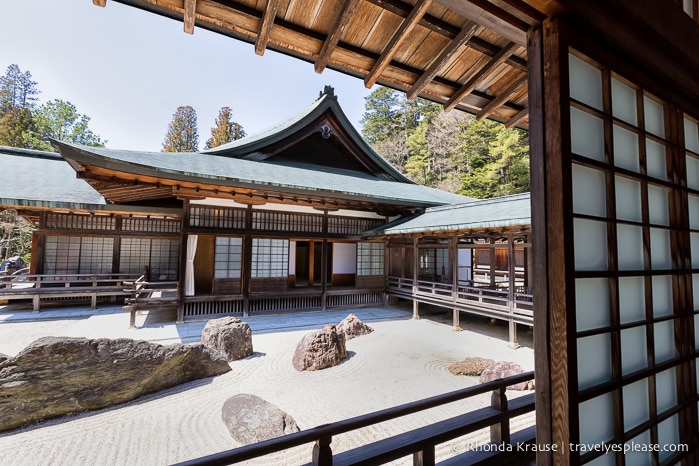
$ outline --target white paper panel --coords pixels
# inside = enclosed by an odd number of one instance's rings
[[[619,301],[620,321],[622,324],[636,321],[645,320],[646,316],[645,311],[645,286],[643,277],[621,277],[618,279],[619,289]]]
[[[649,176],[663,180],[667,180],[666,151],[665,146],[649,139],[646,139],[646,161],[647,173]]]
[[[587,388],[609,381],[612,377],[611,362],[611,342],[609,334],[602,334],[587,337],[579,338],[577,344],[578,354],[577,358],[578,362],[578,385],[581,390]]]
[[[648,185],[649,220],[653,224],[669,226],[669,221],[668,195],[666,189],[658,186]]]
[[[683,8],[684,12],[688,14],[689,16],[693,18],[693,4],[692,0],[683,0]]]
[[[699,190],[699,159],[696,158],[688,154],[686,157],[687,181],[687,186],[690,188]]]
[[[618,266],[620,270],[643,270],[644,266],[643,257],[643,233],[641,227],[622,224],[617,224]]]
[[[695,311],[699,311],[699,274],[693,274],[692,277],[693,302],[693,308]]]
[[[695,153],[699,153],[699,134],[697,126],[695,122],[685,118],[684,121],[685,148]]]
[[[609,287],[607,279],[602,278],[575,279],[576,295],[576,327],[578,331],[582,331],[610,326],[609,293]]]
[[[622,330],[620,333],[621,337],[622,374],[626,375],[648,367],[647,356],[647,346],[645,325]]]
[[[613,126],[614,154],[614,161],[615,165],[636,172],[640,172],[639,150],[638,145],[638,138],[637,134],[615,125]]]
[[[650,451],[641,451],[641,448],[632,449],[631,445],[650,445],[651,443],[650,431],[645,431],[625,443],[629,444],[629,451],[624,455],[626,464],[628,465],[641,466],[652,466],[652,455]],[[605,456],[614,456],[610,455],[602,455]]]
[[[689,216],[690,228],[695,230],[699,230],[699,197],[694,195],[689,194],[688,197],[688,204]]]
[[[584,464],[591,466],[616,466],[616,463],[614,454],[605,454],[594,459]]]
[[[672,288],[672,276],[668,275],[664,275],[662,276],[653,276],[652,279],[653,309],[653,315],[657,317],[669,315],[673,313]]]
[[[604,161],[604,135],[603,120],[575,108],[571,107],[570,111],[571,125],[571,152],[600,161]]]
[[[605,222],[596,221],[576,218],[574,221],[574,248],[575,264],[576,270],[598,271],[607,269],[608,264],[607,259],[607,226]]]
[[[675,358],[674,331],[674,327],[673,320],[657,323],[654,326],[655,359],[656,364]]]
[[[610,440],[614,437],[613,416],[609,415],[614,412],[614,407],[613,398],[611,393],[607,393],[579,404],[580,434],[580,442],[588,444],[605,442]]]
[[[659,137],[664,137],[664,120],[663,107],[652,99],[644,96],[644,104],[645,130]]]
[[[656,375],[656,389],[657,411],[660,415],[664,411],[677,405],[676,371],[674,367],[657,374]]]
[[[651,264],[653,270],[666,270],[671,269],[670,242],[670,231],[665,229],[652,228],[650,229],[651,251]]]
[[[643,379],[623,387],[624,426],[624,430],[627,431],[650,419],[649,408],[649,395],[647,379]]]
[[[577,164],[573,164],[572,169],[573,193],[573,209],[574,213],[591,215],[602,217],[606,217],[606,197],[605,176],[604,172],[586,167]]]
[[[675,415],[658,424],[658,443],[661,445],[676,445],[680,444],[679,432],[678,415]],[[662,461],[675,453],[669,449],[668,450],[659,452],[659,459]]]
[[[602,110],[602,86],[601,71],[573,55],[569,53],[570,91],[571,97],[579,101],[587,104],[597,109]]]
[[[642,221],[641,200],[641,191],[640,182],[621,176],[615,176],[616,215],[618,219],[640,222]]]
[[[695,346],[695,350],[699,350],[699,314],[695,314],[694,317],[694,330]],[[699,370],[697,370],[697,375],[699,378]],[[699,389],[699,384],[698,387]]]
[[[690,235],[691,257],[691,262],[692,268],[699,268],[699,232],[691,232]]]
[[[612,99],[612,110],[613,116],[617,118],[637,126],[636,91],[628,86],[613,78],[611,79]]]

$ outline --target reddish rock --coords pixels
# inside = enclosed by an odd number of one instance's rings
[[[465,359],[462,361],[451,364],[448,369],[453,375],[478,376],[487,368],[495,364],[495,361],[491,359],[476,357],[471,357]]]
[[[480,379],[480,383],[485,383],[491,381],[516,375],[524,372],[520,365],[513,362],[499,362],[485,369],[482,373]],[[506,388],[509,390],[524,390],[533,389],[533,381],[519,383]]]
[[[337,365],[343,360],[347,358],[345,337],[343,333],[338,332],[336,326],[331,324],[326,324],[323,329],[305,335],[298,344],[295,351],[292,362],[294,367],[299,371],[308,370],[318,370]]]
[[[337,331],[344,334],[347,341],[348,340],[360,336],[369,334],[375,330],[360,320],[355,314],[351,313],[337,325]]]

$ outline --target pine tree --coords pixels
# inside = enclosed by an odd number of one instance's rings
[[[232,116],[230,107],[225,106],[220,109],[218,117],[215,121],[216,126],[211,129],[211,136],[207,141],[205,145],[205,149],[210,149],[227,143],[236,140],[240,139],[246,136],[246,134],[241,125],[236,122],[231,121]]]
[[[5,75],[0,77],[0,117],[4,116],[13,110],[26,108],[31,109],[36,101],[39,91],[36,87],[37,83],[31,80],[31,73],[27,71],[23,73],[16,64],[11,64],[8,68]]]
[[[180,106],[173,115],[173,119],[169,125],[162,148],[162,152],[197,152],[199,141],[197,125],[197,118],[196,111],[190,106]]]

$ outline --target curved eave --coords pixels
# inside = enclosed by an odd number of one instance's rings
[[[324,173],[323,181],[333,180],[336,186],[342,186],[343,190],[293,184],[284,182],[244,178],[235,178],[200,172],[196,173],[163,166],[156,167],[126,159],[126,154],[130,154],[135,158],[159,160],[178,156],[193,157],[215,157],[209,154],[164,154],[160,152],[144,153],[128,151],[119,151],[123,158],[110,157],[110,150],[76,145],[58,141],[51,141],[63,157],[78,171],[84,171],[86,167],[92,166],[111,171],[115,177],[130,181],[136,176],[158,178],[165,185],[177,186],[181,183],[189,183],[193,185],[213,185],[258,191],[263,190],[295,195],[310,195],[376,204],[383,204],[408,208],[423,208],[463,202],[464,196],[452,195],[418,185],[329,173]],[[272,166],[249,161],[232,158],[226,161],[216,160],[217,166],[222,171],[234,172],[233,165],[237,164],[269,171]],[[309,170],[291,167],[273,167],[284,172],[284,179],[295,180],[309,176]],[[422,196],[411,195],[395,196],[396,188],[402,188],[421,190]],[[373,193],[347,190],[356,185],[362,185],[369,188],[376,188]],[[318,179],[317,172],[313,172],[313,178]],[[202,162],[211,162],[202,158]],[[434,199],[427,194],[434,194]],[[224,164],[232,165],[225,168]],[[89,173],[84,176],[89,179]]]

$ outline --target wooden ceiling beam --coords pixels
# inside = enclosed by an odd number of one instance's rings
[[[512,117],[505,123],[505,127],[506,129],[510,129],[520,122],[520,121],[528,116],[528,108],[525,108],[519,112]]]
[[[194,32],[195,21],[196,3],[197,0],[184,0],[184,20],[183,18],[184,26],[184,32],[189,34],[193,34]]]
[[[467,44],[479,27],[478,23],[469,22],[452,41],[430,65],[428,69],[421,75],[410,90],[406,93],[408,100],[414,100],[419,94],[434,78],[437,74],[455,55],[463,45]]]
[[[376,82],[378,78],[383,72],[397,52],[399,47],[403,41],[419,22],[421,18],[425,15],[432,3],[432,0],[418,0],[407,18],[403,21],[398,29],[393,35],[384,49],[379,58],[374,64],[364,81],[366,87],[371,88]]]
[[[514,42],[509,42],[484,66],[466,83],[454,93],[444,106],[444,111],[450,111],[467,96],[473,92],[480,81],[482,81],[493,69],[506,60],[509,56],[513,54],[517,46]]]
[[[442,5],[498,34],[511,41],[523,46],[526,45],[526,33],[530,25],[511,14],[499,8],[485,0],[472,0],[468,1],[460,0],[436,0]]]
[[[268,0],[260,25],[255,45],[255,53],[261,56],[264,54],[272,29],[276,15],[277,10],[281,0]]]
[[[106,0],[93,0],[93,4],[97,6],[104,7],[106,6]]]
[[[316,73],[322,73],[328,62],[330,57],[337,46],[343,34],[346,27],[353,16],[359,4],[359,0],[345,0],[341,14],[337,19],[324,43],[314,64]]]
[[[525,84],[528,76],[524,75],[515,81],[505,90],[496,97],[480,111],[476,115],[476,120],[481,121],[491,115],[496,110],[509,100],[511,96],[519,90],[521,86]]]

